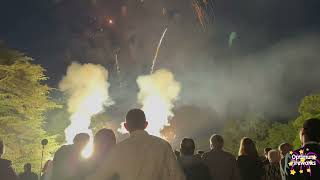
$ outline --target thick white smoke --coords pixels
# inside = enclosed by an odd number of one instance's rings
[[[140,90],[138,94],[138,101],[143,107],[141,108],[145,111],[146,117],[149,123],[147,130],[149,133],[160,137],[160,132],[163,127],[168,124],[168,118],[173,116],[172,110],[174,106],[174,103],[178,98],[181,88],[180,83],[175,80],[173,73],[165,69],[161,69],[156,71],[150,75],[139,76],[137,79],[137,83]]]
[[[90,64],[81,64],[73,62],[68,68],[66,74],[63,78],[59,84],[60,91],[66,92],[69,97],[68,102],[68,110],[71,114],[70,119],[71,123],[65,130],[66,140],[68,144],[72,142],[75,135],[79,133],[88,133],[92,137],[92,131],[89,127],[91,122],[92,115],[93,116],[104,111],[104,106],[112,105],[112,101],[109,95],[108,71],[104,67],[100,65]],[[92,148],[89,150],[86,147],[87,151],[85,155],[89,155],[90,151],[92,151]],[[92,138],[90,142],[92,143]]]

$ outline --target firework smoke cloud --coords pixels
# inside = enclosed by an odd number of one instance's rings
[[[137,83],[140,90],[138,94],[138,102],[142,105],[142,109],[145,111],[147,120],[150,122],[146,130],[151,134],[158,136],[160,136],[160,130],[166,125],[168,125],[168,118],[173,116],[172,110],[174,106],[174,102],[178,99],[179,94],[181,90],[181,84],[175,80],[173,73],[165,69],[161,69],[156,71],[150,75],[139,76],[137,79]]]
[[[109,106],[113,103],[109,95],[108,71],[104,67],[100,65],[90,64],[80,64],[74,62],[68,67],[66,77],[65,75],[59,84],[60,90],[64,92],[69,96],[68,103],[68,110],[71,114],[70,120],[71,124],[65,129],[66,139],[67,143],[72,143],[74,136],[79,133],[88,133],[92,138],[92,132],[89,128],[91,121],[92,116],[97,114],[103,112],[105,106]]]

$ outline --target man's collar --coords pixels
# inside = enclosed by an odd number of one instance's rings
[[[130,137],[142,135],[149,135],[147,131],[143,130],[136,130],[130,133]]]

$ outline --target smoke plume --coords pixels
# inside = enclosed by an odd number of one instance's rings
[[[70,119],[71,123],[65,130],[66,139],[67,143],[72,143],[74,136],[79,133],[88,133],[92,138],[92,132],[89,128],[91,121],[92,116],[93,116],[104,111],[104,106],[111,105],[112,101],[109,96],[108,87],[109,89],[108,76],[108,72],[105,68],[100,65],[90,64],[81,64],[73,62],[68,68],[66,74],[63,78],[59,84],[60,91],[66,92],[69,96],[68,103],[68,110],[71,114]]]
[[[146,130],[153,135],[160,136],[160,130],[166,125],[168,125],[168,118],[173,117],[172,110],[174,106],[174,102],[178,99],[179,92],[180,94],[181,87],[180,83],[175,80],[173,73],[165,69],[158,70],[150,75],[139,76],[137,79],[137,83],[140,90],[138,94],[138,101],[143,107],[141,108],[145,111],[147,120],[150,122]]]

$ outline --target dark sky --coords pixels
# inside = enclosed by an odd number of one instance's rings
[[[135,0],[18,0],[2,0],[0,6],[0,37],[9,47],[17,49],[34,58],[36,63],[40,63],[47,69],[47,73],[50,78],[49,84],[56,87],[72,60],[103,64],[112,74],[114,63],[112,55],[117,48],[121,48],[122,65],[128,80],[134,82],[137,75],[148,71],[149,62],[153,53],[154,45],[165,26],[169,27],[170,33],[167,38],[177,40],[162,50],[163,67],[170,67],[178,63],[177,77],[184,77],[183,73],[178,73],[184,66],[189,69],[194,66],[190,61],[206,65],[212,63],[224,69],[223,73],[229,74],[230,68],[238,64],[242,64],[241,59],[245,59],[249,56],[271,56],[274,52],[275,47],[279,47],[282,43],[289,44],[291,39],[294,43],[306,41],[294,41],[300,38],[308,37],[307,44],[317,50],[316,43],[309,43],[315,37],[319,37],[320,23],[320,0],[213,0],[215,18],[209,23],[207,32],[202,32],[199,24],[195,18],[189,0],[144,0],[144,3],[140,3]],[[284,83],[271,90],[275,91],[279,90],[279,94],[270,96],[280,99],[275,105],[280,106],[285,106],[284,109],[290,111],[288,116],[278,116],[279,111],[274,111],[277,107],[270,108],[266,111],[273,116],[285,118],[290,117],[295,113],[297,104],[302,97],[313,92],[320,92],[319,80],[312,77],[320,75],[309,71],[318,71],[320,63],[314,63],[319,60],[319,56],[312,55],[310,59],[296,64],[286,63],[287,68],[281,71],[281,77],[277,77]],[[203,62],[198,59],[188,60],[171,63],[169,59],[174,59],[179,56],[185,57],[188,53],[193,54],[189,57],[199,57],[198,54],[203,53]],[[228,49],[227,42],[229,35],[233,31],[238,33],[238,38],[233,49]],[[254,60],[251,59],[247,61],[260,67],[260,61],[268,61],[268,58],[258,58]],[[104,18],[112,17],[116,22],[113,27],[106,26]],[[128,9],[128,16],[124,17],[121,14],[121,8],[124,4]],[[161,14],[163,7],[169,12],[165,17]],[[252,65],[252,72],[257,72],[256,66]],[[194,81],[181,78],[186,82],[194,83]],[[189,89],[182,97],[188,96]],[[242,99],[241,94],[235,99]],[[198,76],[194,72],[191,76]],[[228,94],[229,100],[233,97]],[[195,86],[201,86],[200,82]],[[240,105],[243,100],[239,100]],[[269,79],[263,75],[263,78]],[[190,87],[189,83],[186,89]]]

